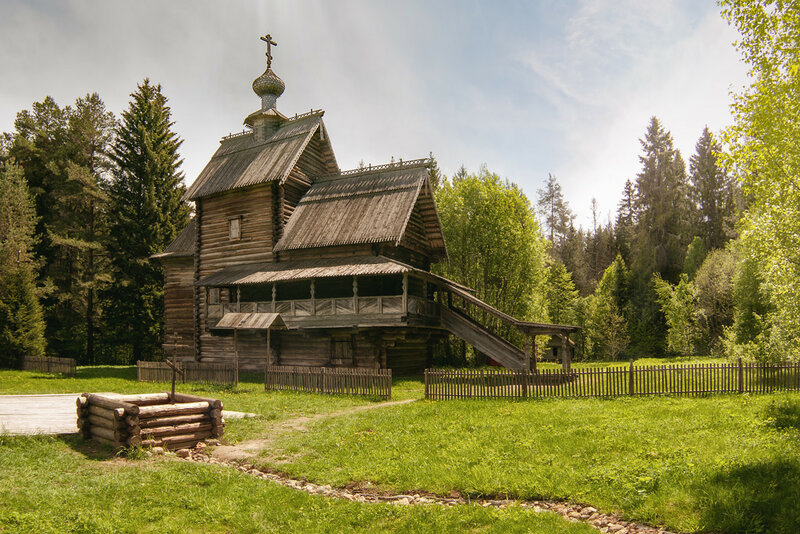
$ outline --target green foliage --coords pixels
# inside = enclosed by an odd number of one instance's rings
[[[774,347],[770,344],[770,320],[772,309],[769,297],[766,293],[761,280],[762,274],[755,261],[751,258],[745,256],[737,263],[733,289],[734,311],[733,324],[725,330],[725,335],[723,341],[726,355],[733,360],[741,358],[746,361],[759,360],[780,360],[782,355],[773,351]],[[738,246],[743,246],[739,241]]]
[[[554,175],[549,174],[545,187],[537,191],[537,209],[542,218],[552,249],[553,253],[562,248],[568,231],[572,225],[575,217],[563,195],[561,186]]]
[[[800,187],[796,179],[800,171],[800,43],[800,13],[794,3],[759,0],[723,0],[723,16],[739,31],[741,38],[736,45],[750,68],[751,85],[737,96],[732,107],[735,124],[723,133],[727,151],[722,157],[725,167],[742,182],[742,190],[751,202],[740,225],[746,260],[758,267],[760,280],[772,308],[768,317],[760,317],[769,327],[762,326],[762,340],[766,336],[773,355],[797,360],[800,356],[800,270]]]
[[[177,152],[182,140],[173,131],[166,97],[162,94],[160,85],[153,85],[146,79],[137,88],[118,128],[112,157],[117,166],[110,184],[112,221],[110,226],[108,247],[113,269],[113,281],[105,293],[107,300],[107,321],[111,331],[119,343],[130,345],[132,360],[151,359],[159,350],[163,333],[163,272],[159,265],[147,258],[164,249],[188,223],[189,207],[181,200],[185,190],[179,168],[181,161]]]
[[[638,273],[656,273],[669,282],[677,281],[682,270],[684,252],[689,241],[688,221],[691,212],[685,166],[679,151],[674,148],[671,134],[664,129],[656,117],[652,117],[645,136],[641,141],[643,154],[639,159],[643,167],[636,180],[638,225],[634,242],[637,252],[632,267]]]
[[[689,281],[686,275],[682,274],[677,284],[673,285],[662,279],[658,274],[654,274],[653,281],[659,305],[666,319],[668,329],[667,334],[667,347],[669,351],[681,356],[688,356],[694,354],[696,335],[694,324],[695,300],[693,283]]]
[[[734,281],[736,273],[736,255],[731,249],[719,249],[711,251],[697,272],[693,282],[695,295],[696,308],[694,316],[695,329],[697,333],[698,351],[703,354],[710,354],[719,355],[722,349],[721,342],[725,330],[733,323],[734,311]]]
[[[604,359],[615,360],[626,349],[630,342],[627,319],[630,281],[630,273],[622,258],[619,254],[612,264],[606,269],[594,294],[586,299],[585,310],[585,331],[584,335],[585,349],[585,356],[597,359]]]
[[[690,173],[692,198],[698,209],[698,218],[699,232],[707,249],[722,248],[735,233],[734,226],[738,218],[737,200],[739,196],[738,186],[718,163],[718,155],[721,151],[721,147],[706,126],[696,145],[696,154],[690,158]]]
[[[546,288],[547,290],[547,307],[550,321],[559,324],[573,324],[575,319],[575,307],[578,297],[578,293],[572,280],[572,277],[561,262],[556,262],[549,268]]]
[[[687,275],[690,280],[694,280],[695,275],[705,259],[708,253],[705,243],[701,237],[697,236],[692,241],[687,248],[686,255],[684,261],[683,272]]]
[[[634,185],[631,180],[627,180],[624,187],[622,197],[618,205],[615,227],[616,249],[626,262],[630,262],[631,256],[631,249],[638,217],[637,211],[638,207],[637,193]]]
[[[45,347],[43,316],[36,291],[31,252],[34,241],[36,218],[34,204],[22,171],[12,162],[0,165],[0,367],[18,367],[24,356],[43,356]]]
[[[630,317],[631,322],[630,329],[632,343],[638,353],[663,355],[665,348],[667,328],[657,302],[652,279],[654,272],[668,282],[677,282],[683,269],[684,255],[691,238],[691,229],[689,222],[693,217],[684,162],[679,152],[674,146],[671,134],[663,128],[657,118],[653,117],[641,142],[643,153],[640,157],[642,168],[636,179],[636,222],[631,248],[631,264],[632,276],[631,307],[638,311]]]
[[[459,173],[450,181],[445,181],[437,192],[436,199],[450,258],[449,264],[435,266],[436,272],[474,289],[478,297],[508,314],[523,320],[547,320],[547,311],[545,295],[547,244],[541,236],[537,222],[528,199],[515,184],[502,180],[484,167],[476,174]]]
[[[95,331],[99,316],[96,300],[96,288],[108,279],[108,267],[103,242],[108,199],[102,189],[110,168],[108,153],[115,123],[113,115],[107,111],[101,99],[95,93],[76,100],[74,107],[61,108],[49,97],[17,115],[14,134],[6,134],[10,144],[9,152],[22,167],[35,195],[40,224],[37,229],[38,240],[36,250],[41,260],[40,276],[46,289],[44,302],[50,351],[85,362],[94,362]]]

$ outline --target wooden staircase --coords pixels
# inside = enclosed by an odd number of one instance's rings
[[[465,315],[442,305],[440,309],[441,317],[441,327],[473,346],[474,348],[490,357],[498,363],[509,369],[525,369],[529,367],[529,360],[524,352],[514,345],[493,333],[481,325]]]

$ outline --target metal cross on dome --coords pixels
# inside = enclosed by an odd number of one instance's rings
[[[259,38],[266,43],[267,47],[266,57],[267,55],[267,68],[270,68],[272,59],[271,50],[271,46],[277,46],[277,42],[273,41],[271,36],[272,35],[268,34]]]

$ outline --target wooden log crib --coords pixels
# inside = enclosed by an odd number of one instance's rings
[[[218,438],[223,435],[225,422],[222,416],[222,401],[180,393],[163,393],[124,395],[83,393],[77,400],[77,426],[82,437],[110,445],[115,448],[142,446],[149,447],[163,447],[171,450],[194,447],[199,441],[210,438]]]

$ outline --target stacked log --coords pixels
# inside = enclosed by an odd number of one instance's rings
[[[92,439],[118,448],[136,446],[158,446],[170,449],[188,448],[205,439],[222,437],[224,430],[224,420],[222,416],[222,403],[218,400],[177,393],[162,393],[135,395],[103,395],[84,393],[77,399],[78,425],[79,431],[84,439]]]

